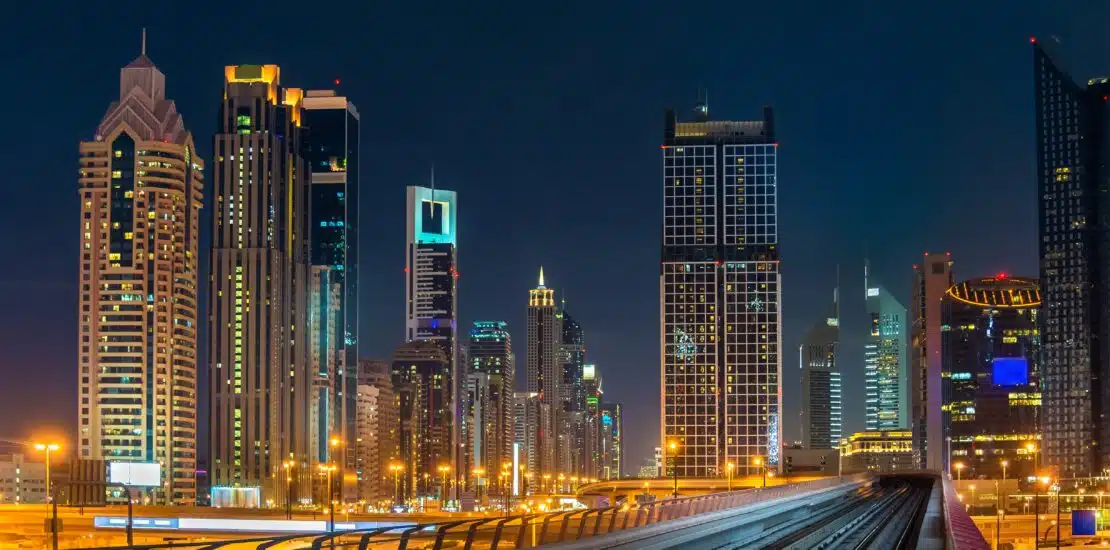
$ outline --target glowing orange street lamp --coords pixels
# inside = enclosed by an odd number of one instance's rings
[[[60,450],[60,445],[56,443],[34,443],[34,448],[39,451],[45,451],[46,483],[46,488],[47,502],[52,501],[50,467],[50,452]]]

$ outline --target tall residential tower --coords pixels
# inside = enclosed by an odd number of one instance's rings
[[[666,452],[674,441],[679,477],[723,477],[727,462],[739,464],[740,474],[758,473],[757,456],[774,468],[779,465],[782,415],[780,281],[777,223],[777,145],[771,108],[764,108],[762,121],[711,121],[705,101],[698,105],[693,122],[679,122],[673,110],[665,112],[662,152],[664,215],[660,281],[662,446]]]
[[[937,471],[946,470],[948,462],[944,449],[947,434],[942,420],[942,375],[943,367],[942,348],[943,326],[941,305],[949,288],[953,285],[952,262],[950,254],[925,254],[922,264],[914,266],[913,295],[909,314],[911,322],[910,386],[911,425],[913,436],[915,460],[923,468]]]
[[[562,401],[561,396],[563,367],[560,361],[560,349],[561,327],[553,290],[545,287],[544,274],[541,266],[537,287],[529,291],[529,302],[527,311],[526,380],[527,392],[537,393],[539,412],[539,425],[535,433],[536,440],[534,447],[536,453],[534,471],[539,475],[547,474],[554,475],[559,471],[558,457],[559,453],[559,420]]]
[[[297,462],[294,484],[298,495],[307,495],[318,456],[312,447],[311,398],[314,377],[309,358],[307,320],[309,263],[308,199],[309,173],[303,159],[302,89],[282,87],[278,65],[242,65],[226,67],[224,91],[214,142],[214,201],[209,298],[209,358],[211,398],[211,485],[261,489],[260,500],[282,501],[286,494],[285,476],[279,473],[284,460]]]
[[[1074,80],[1057,65],[1042,44],[1033,39],[1033,75],[1035,92],[1040,271],[1040,288],[1045,304],[1041,318],[1043,365],[1042,463],[1055,468],[1058,476],[1069,478],[1102,474],[1110,464],[1110,408],[1110,378],[1106,374],[1110,361],[1110,227],[1106,220],[1110,212],[1105,190],[1110,184],[1110,170],[1105,162],[1110,154],[1110,106],[1110,78],[1092,78],[1084,86]]]
[[[81,206],[79,264],[78,458],[162,463],[162,486],[154,491],[156,501],[193,505],[196,498],[197,433],[198,227],[203,191],[202,161],[195,156],[195,144],[172,100],[165,97],[165,77],[145,54],[145,34],[142,54],[121,70],[119,98],[110,105],[91,140],[79,143],[78,193]]]

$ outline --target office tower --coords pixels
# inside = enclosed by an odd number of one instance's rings
[[[519,450],[518,462],[524,471],[522,482],[521,492],[525,493],[530,489],[534,489],[538,487],[534,482],[539,471],[539,436],[541,416],[540,398],[537,392],[515,392],[513,399],[514,448]]]
[[[1110,394],[1110,379],[1106,375],[1110,343],[1110,302],[1107,291],[1110,287],[1110,228],[1105,221],[1108,207],[1103,198],[1110,174],[1105,162],[1108,145],[1106,128],[1110,118],[1106,98],[1110,96],[1110,79],[1092,78],[1085,87],[1071,79],[1052,59],[1042,44],[1033,39],[1034,86],[1036,111],[1040,273],[1041,293],[1046,305],[1041,321],[1043,340],[1043,365],[1042,463],[1054,467],[1057,476],[1068,478],[1101,474],[1110,464],[1110,416],[1104,396]]]
[[[393,388],[389,361],[362,359],[357,362],[356,421],[356,436],[354,440],[355,469],[357,476],[357,496],[360,501],[375,505],[385,502],[392,502],[394,495],[394,473],[388,469],[390,464],[400,463],[398,403]]]
[[[585,397],[585,405],[583,413],[583,449],[584,461],[583,470],[579,473],[579,477],[600,478],[601,459],[600,440],[600,401],[602,397],[601,376],[597,366],[593,364],[584,364],[583,369],[583,385]]]
[[[391,377],[398,404],[400,458],[405,468],[400,491],[407,497],[435,495],[440,496],[445,494],[438,468],[442,466],[453,466],[452,430],[454,417],[451,407],[450,367],[451,363],[440,342],[425,340],[413,340],[402,345],[393,353]],[[429,482],[417,484],[424,479],[424,474],[428,474]]]
[[[585,389],[583,385],[583,372],[586,356],[584,332],[580,324],[566,309],[564,298],[559,313],[561,328],[561,340],[562,384],[560,391],[562,404],[559,411],[560,417],[560,450],[566,454],[560,457],[560,471],[569,476],[581,476],[585,467]]]
[[[297,494],[308,495],[318,458],[310,443],[313,437],[311,391],[314,378],[308,354],[308,331],[295,329],[306,326],[309,282],[308,175],[303,158],[301,89],[281,87],[279,66],[273,65],[226,66],[224,91],[214,143],[214,204],[209,299],[211,412],[211,473],[212,487],[260,488],[259,502],[284,500],[287,486],[280,472],[283,462],[291,460],[297,464],[293,474]]]
[[[497,475],[498,467],[487,468],[491,451],[490,445],[493,416],[490,395],[490,376],[483,372],[468,372],[463,380],[462,395],[462,432],[465,436],[462,441],[464,458],[462,467],[467,487],[478,487],[478,483],[487,484],[489,474]]]
[[[865,423],[867,431],[903,429],[908,422],[908,403],[906,327],[906,310],[897,299],[882,286],[875,284],[870,274],[869,262],[865,267],[865,279],[866,303],[869,319],[869,335],[865,342]]]
[[[436,189],[433,170],[430,188],[415,186],[407,187],[406,254],[405,262],[406,286],[406,341],[425,340],[436,343],[444,352],[448,365],[446,385],[451,421],[449,428],[450,455],[443,459],[453,467],[456,488],[463,475],[459,452],[459,430],[461,408],[457,400],[463,375],[459,368],[459,352],[457,338],[457,197],[455,192]]]
[[[563,367],[560,361],[560,337],[562,332],[555,302],[554,290],[545,287],[544,274],[541,266],[537,287],[529,291],[529,303],[527,313],[527,358],[526,362],[527,390],[538,395],[540,417],[536,437],[536,465],[539,475],[547,474],[555,475],[560,471],[559,446],[566,442],[560,439],[559,420],[559,414],[562,403],[561,391]]]
[[[353,441],[356,433],[355,415],[358,356],[358,290],[359,113],[351,101],[332,90],[309,90],[304,93],[302,119],[308,135],[305,162],[311,174],[309,224],[312,278],[308,328],[311,332],[311,351],[317,388],[314,397],[320,414],[316,426],[316,454],[322,462],[341,457],[329,457],[328,437],[337,437],[345,442]],[[355,466],[356,454],[351,446],[341,446],[338,450],[346,450],[342,461],[348,469]]]
[[[946,434],[942,419],[942,361],[941,344],[942,334],[941,303],[953,283],[952,262],[950,253],[938,254],[925,253],[923,263],[914,267],[913,293],[910,313],[912,322],[911,326],[910,377],[911,426],[914,439],[914,451],[921,468],[937,471],[947,470],[947,458],[944,453]]]
[[[1041,300],[1038,281],[1032,278],[1020,278],[1001,275],[964,281],[949,288],[942,302],[942,362],[944,387],[943,420],[945,430],[950,437],[951,461],[961,463],[965,480],[982,476],[997,479],[1002,477],[1004,460],[1007,475],[1013,479],[1036,475],[1034,464],[1035,456],[1028,447],[1040,447],[1038,430],[1041,405],[1041,391],[1039,381],[1040,333],[1038,328]]]
[[[617,403],[603,403],[600,408],[601,442],[601,465],[599,478],[608,480],[620,478],[623,466],[622,413],[622,406]]]
[[[163,463],[162,487],[152,492],[158,503],[195,504],[196,496],[197,369],[198,224],[203,195],[203,161],[195,156],[195,144],[172,100],[165,97],[165,77],[145,54],[145,33],[142,54],[121,70],[119,98],[110,104],[91,141],[80,142],[78,187],[81,205],[78,402],[78,458]]]
[[[700,101],[693,122],[679,122],[673,110],[666,111],[662,149],[664,214],[661,272],[661,403],[663,415],[660,437],[666,452],[673,441],[678,447],[675,465],[681,477],[724,477],[727,462],[739,464],[738,474],[755,474],[762,469],[753,464],[758,456],[775,469],[779,464],[782,414],[780,280],[777,228],[777,145],[771,108],[764,108],[762,121],[710,121],[707,103]]]
[[[469,334],[468,351],[468,372],[473,373],[482,373],[488,376],[489,425],[485,433],[486,437],[482,455],[476,463],[488,472],[499,472],[503,464],[512,460],[512,446],[514,439],[513,412],[513,398],[515,383],[515,357],[512,351],[511,336],[504,321],[475,321]]]
[[[839,299],[837,288],[833,293],[833,302],[825,313],[808,332],[799,348],[799,366],[802,373],[802,411],[801,418],[802,444],[804,449],[833,449],[838,447],[842,434],[842,392],[840,366],[838,362],[839,334]]]

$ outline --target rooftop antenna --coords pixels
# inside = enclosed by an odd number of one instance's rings
[[[431,196],[432,201],[435,202],[435,172],[434,161],[431,165],[430,174]]]
[[[145,26],[142,30],[141,47],[141,55],[144,56],[146,55],[146,31]]]
[[[840,310],[839,297],[840,275],[840,267],[837,263],[836,270],[836,284],[833,295],[835,311],[835,314],[839,323]]]
[[[708,120],[708,109],[707,90],[703,88],[699,88],[697,94],[697,102],[695,108],[696,116],[699,122],[703,122]]]

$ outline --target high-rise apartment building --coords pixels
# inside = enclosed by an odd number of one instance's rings
[[[539,487],[533,483],[537,478],[541,463],[540,458],[539,435],[541,420],[541,411],[539,394],[535,392],[514,392],[513,400],[514,448],[519,451],[518,460],[518,471],[513,472],[519,476],[524,475],[519,480],[519,494],[524,494],[527,490]]]
[[[501,465],[512,460],[512,445],[514,440],[513,421],[513,399],[515,380],[515,357],[512,351],[511,336],[504,321],[475,321],[469,334],[467,370],[471,373],[482,373],[488,377],[488,424],[480,454],[474,464],[483,467],[487,473],[500,471]],[[468,442],[468,448],[474,448],[473,442]]]
[[[771,108],[764,108],[762,121],[710,121],[707,104],[700,102],[693,122],[679,122],[673,110],[666,111],[662,148],[664,214],[661,268],[661,406],[663,413],[660,437],[666,452],[671,441],[678,444],[675,464],[681,477],[718,477],[724,475],[727,462],[739,464],[738,474],[758,473],[757,456],[774,469],[779,465],[782,433],[780,277],[777,224],[777,147]]]
[[[451,466],[453,454],[452,432],[454,416],[451,406],[452,393],[450,372],[451,362],[439,342],[427,340],[414,340],[401,345],[393,354],[391,372],[393,386],[398,405],[400,458],[405,469],[400,486],[401,493],[407,497],[436,495],[441,496],[446,494],[438,468],[442,466]],[[425,482],[425,473],[429,481]]]
[[[527,312],[527,330],[526,391],[537,394],[540,415],[538,428],[535,435],[536,466],[539,475],[548,474],[554,475],[560,471],[560,444],[565,444],[565,432],[560,434],[560,410],[563,403],[561,393],[563,378],[563,366],[560,360],[562,330],[553,290],[545,287],[544,274],[541,266],[537,287],[529,291],[529,302]]]
[[[585,389],[583,383],[583,373],[586,357],[586,349],[584,331],[580,323],[567,311],[564,299],[559,312],[561,327],[561,339],[562,385],[560,389],[562,404],[560,411],[560,433],[564,434],[560,450],[566,455],[560,457],[560,470],[570,476],[582,476],[585,468]]]
[[[906,342],[906,328],[907,310],[891,293],[872,279],[870,272],[870,264],[865,264],[865,285],[866,303],[869,321],[869,333],[865,343],[865,424],[868,431],[903,429],[909,422],[908,393],[908,356]]]
[[[311,423],[314,374],[309,356],[307,321],[309,277],[309,174],[303,158],[302,89],[282,87],[278,65],[226,66],[223,98],[214,143],[214,203],[209,297],[211,418],[210,473],[213,487],[260,488],[259,502],[284,500],[287,486],[281,471],[283,461],[295,461],[294,484],[298,495],[309,494],[318,456],[311,444],[315,431]]]
[[[406,291],[406,341],[420,340],[433,342],[441,347],[448,363],[445,383],[450,421],[448,437],[450,446],[450,456],[443,459],[453,467],[457,488],[463,474],[459,450],[459,429],[461,422],[461,408],[458,402],[463,374],[459,368],[459,343],[457,339],[457,218],[457,197],[455,192],[435,188],[433,171],[430,187],[408,186],[407,192],[406,249],[405,267]]]
[[[810,329],[799,348],[799,356],[802,384],[802,411],[801,418],[802,444],[805,449],[837,449],[842,436],[842,381],[839,360],[839,300],[838,289],[833,292],[833,302],[827,311]]]
[[[400,427],[397,398],[393,390],[389,361],[362,359],[357,364],[357,390],[355,415],[357,430],[354,442],[355,470],[357,477],[357,496],[359,500],[375,505],[392,502],[394,495],[394,474],[389,468],[390,464],[400,463],[399,435]]]
[[[609,480],[621,478],[623,465],[622,406],[617,403],[603,403],[600,410],[601,442],[601,464],[599,478]]]
[[[1042,378],[1043,405],[1042,430],[1044,441],[1042,452],[1043,463],[1056,469],[1058,477],[1067,478],[1103,474],[1110,465],[1110,405],[1104,396],[1110,395],[1110,377],[1105,376],[1110,357],[1110,226],[1106,222],[1110,207],[1103,198],[1110,181],[1110,171],[1105,162],[1110,144],[1106,129],[1110,119],[1110,78],[1092,78],[1084,85],[1075,81],[1055,63],[1042,44],[1033,39],[1033,74],[1035,95],[1040,269],[1041,293],[1045,303],[1041,320],[1043,353]]]
[[[921,468],[938,471],[947,469],[947,458],[944,451],[946,434],[942,419],[942,381],[943,361],[941,345],[943,327],[941,305],[949,288],[953,285],[952,262],[950,253],[938,254],[925,253],[923,263],[914,267],[913,293],[910,312],[910,384],[911,430],[914,440],[914,453]]]
[[[304,93],[302,121],[307,131],[305,162],[311,175],[308,237],[311,242],[311,280],[308,324],[313,371],[317,388],[314,393],[315,407],[319,412],[316,422],[314,448],[320,461],[340,459],[349,469],[355,467],[356,453],[351,445],[343,444],[336,449],[345,452],[343,457],[331,457],[329,439],[337,437],[344,442],[352,442],[356,436],[356,421],[358,349],[358,281],[359,113],[351,101],[332,90],[309,90]]]
[[[947,290],[941,306],[943,389],[943,427],[950,438],[951,461],[962,463],[964,479],[982,476],[995,479],[1002,478],[1005,469],[1012,478],[1035,476],[1036,455],[1028,448],[1041,446],[1038,430],[1042,396],[1039,380],[1040,335],[1038,321],[1041,304],[1038,282],[1034,279],[1001,275],[969,280],[952,286]]]
[[[197,428],[198,224],[203,195],[202,160],[196,157],[194,142],[172,100],[166,98],[165,76],[145,54],[145,35],[142,54],[121,70],[119,98],[109,106],[91,140],[79,143],[78,193],[81,206],[79,264],[78,458],[162,463],[162,486],[152,492],[157,502],[193,505],[196,500]]]
[[[586,364],[583,368],[583,384],[585,396],[584,400],[585,404],[583,414],[583,450],[584,460],[583,469],[578,477],[600,478],[601,460],[600,425],[600,403],[602,396],[602,380],[600,372],[595,364]]]

